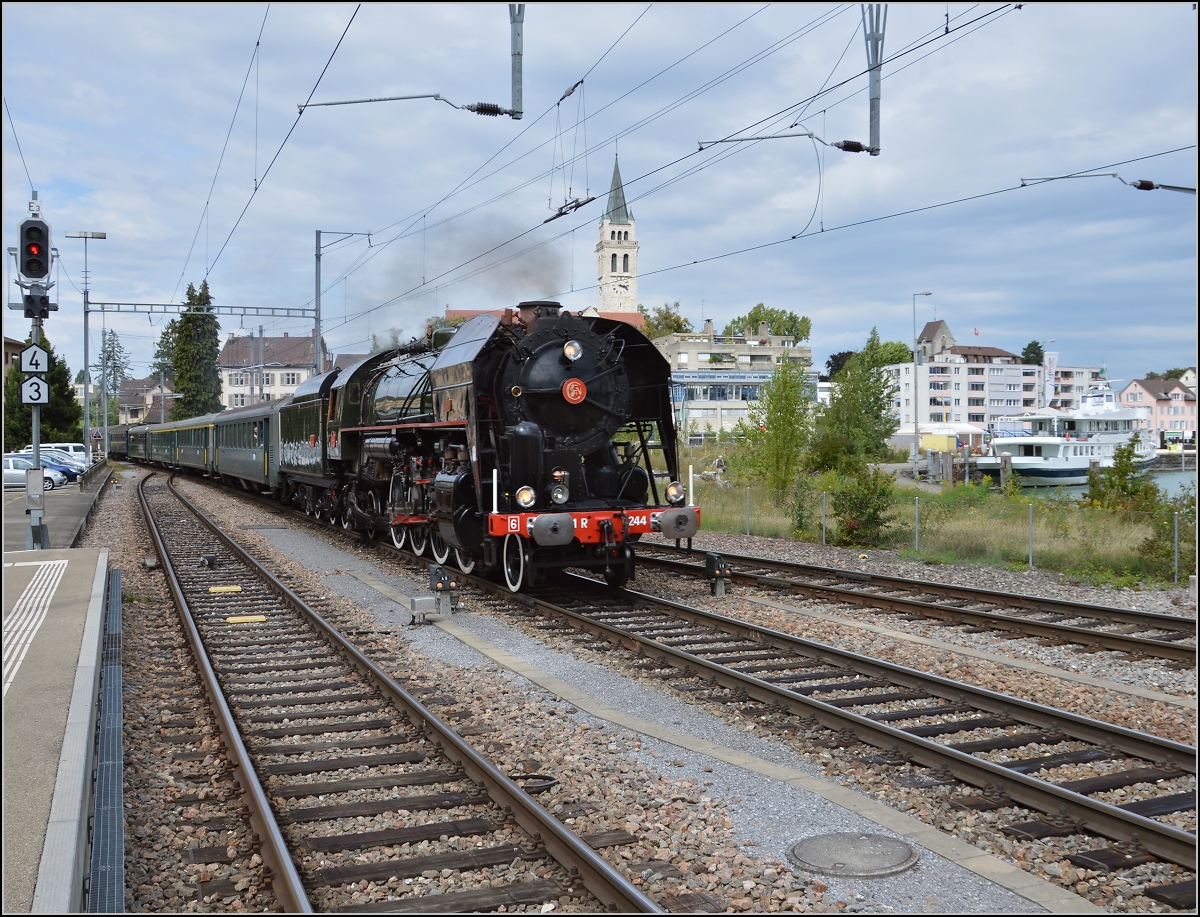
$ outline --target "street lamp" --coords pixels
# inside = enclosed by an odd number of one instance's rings
[[[92,447],[89,437],[90,417],[90,378],[88,342],[89,334],[89,288],[88,284],[89,276],[87,265],[87,239],[106,239],[106,232],[74,232],[68,231],[65,235],[69,238],[83,238],[85,248],[85,266],[83,274],[84,287],[83,292],[84,354],[84,412],[83,433],[85,446],[91,455]]]
[[[913,337],[913,415],[913,443],[912,456],[915,463],[919,454],[919,443],[918,410],[919,401],[917,393],[917,386],[918,360],[915,300],[916,296],[929,296],[933,295],[931,291],[912,293]]]

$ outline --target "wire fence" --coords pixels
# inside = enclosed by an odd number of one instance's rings
[[[735,485],[709,473],[695,480],[693,499],[702,507],[705,530],[783,538],[834,545],[894,548],[933,561],[975,561],[1007,566],[1090,573],[1098,577],[1125,575],[1177,582],[1196,571],[1196,514],[1162,509],[1152,512],[1108,510],[1067,499],[1026,499],[1002,496],[980,487],[949,488],[942,494],[914,495],[893,490],[831,492],[800,485],[785,499],[772,498],[763,487]]]

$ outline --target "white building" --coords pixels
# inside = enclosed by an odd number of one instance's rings
[[[917,338],[917,361],[887,366],[897,387],[894,404],[899,430],[892,440],[896,446],[912,443],[915,423],[922,434],[939,425],[968,425],[982,432],[998,424],[1017,423],[1015,416],[1050,404],[1068,410],[1079,406],[1079,397],[1091,382],[1103,378],[1103,369],[1058,367],[1056,353],[1048,353],[1042,366],[1022,364],[1019,355],[993,347],[958,344],[945,321],[928,322]]]
[[[758,399],[762,387],[771,377],[777,365],[785,360],[801,362],[806,369],[811,367],[811,349],[787,335],[772,335],[764,322],[757,331],[730,336],[715,335],[712,320],[706,320],[703,331],[671,334],[654,339],[654,343],[671,365],[672,398],[676,411],[676,422],[681,435],[692,441],[700,441],[719,432],[731,432],[739,421],[747,420],[750,404]],[[816,374],[809,372],[810,380],[815,384]]]

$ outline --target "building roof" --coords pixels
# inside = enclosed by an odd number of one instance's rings
[[[334,359],[331,368],[344,369],[357,363],[367,358],[370,354],[338,354]]]
[[[613,176],[606,209],[602,219],[618,224],[627,224],[633,222],[633,216],[626,203],[623,189],[623,185],[619,171],[619,163],[615,158]]]
[[[218,360],[219,366],[226,368],[253,367],[261,364],[273,364],[286,367],[304,367],[314,365],[313,340],[312,335],[292,337],[285,332],[281,337],[265,336],[260,339],[256,336],[230,336],[223,345]],[[322,339],[322,349],[327,362],[328,352]],[[264,354],[260,358],[259,349],[261,339]]]
[[[1183,393],[1185,401],[1190,400],[1195,401],[1196,397],[1188,387],[1178,380],[1154,379],[1134,380],[1130,385],[1136,384],[1157,400],[1170,400],[1171,392],[1178,391]]]
[[[1010,358],[1014,363],[1021,364],[1020,356],[999,348],[982,346],[961,346],[957,345],[949,348],[950,353],[961,355],[965,357],[994,358]],[[995,359],[986,359],[981,362],[995,362]]]

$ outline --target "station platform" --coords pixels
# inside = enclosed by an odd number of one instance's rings
[[[109,561],[107,549],[48,550],[4,552],[3,612],[4,628],[3,749],[3,853],[4,861],[3,906],[6,913],[66,913],[82,910],[84,880],[88,872],[87,825],[93,810],[93,771],[95,759],[96,709],[100,680]]]
[[[95,812],[93,773],[97,765],[98,704],[106,638],[105,614],[109,598],[109,550],[102,548],[72,549],[87,524],[109,480],[85,490],[73,485],[45,493],[45,522],[50,533],[50,550],[24,550],[29,529],[24,490],[4,492],[3,613],[4,652],[3,742],[3,907],[5,913],[67,913],[85,910],[85,889],[91,868],[88,825]]]
[[[64,549],[73,547],[90,519],[97,501],[107,487],[111,487],[113,479],[109,468],[85,490],[77,483],[69,484],[44,493],[44,509],[43,522],[48,529],[50,549]],[[5,489],[3,495],[3,552],[24,551],[28,546],[27,538],[30,531],[29,517],[26,512],[26,495],[23,489]]]

